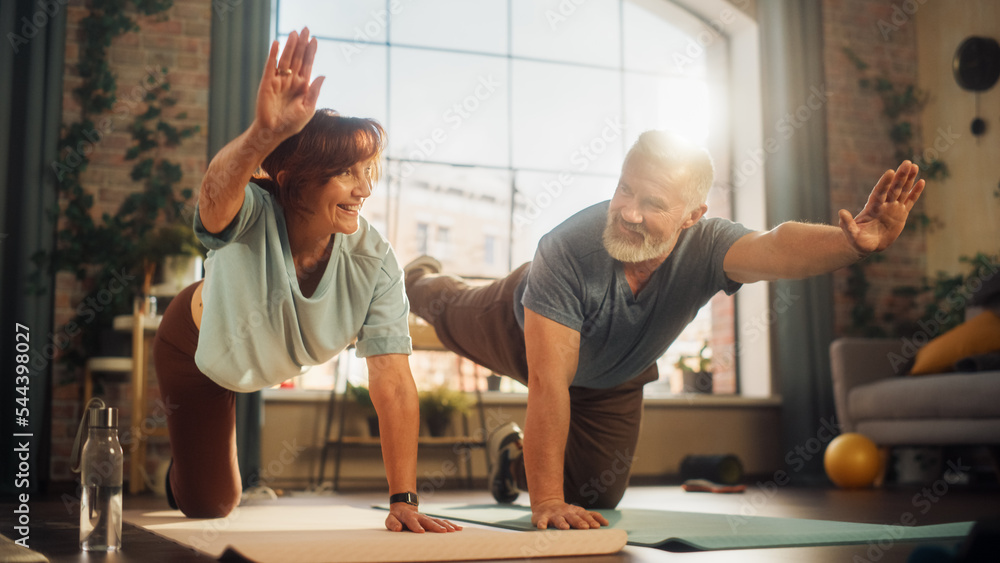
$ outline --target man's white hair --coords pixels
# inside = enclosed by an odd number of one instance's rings
[[[668,131],[650,130],[642,133],[627,153],[625,164],[633,157],[662,169],[665,180],[683,182],[683,196],[691,208],[705,203],[714,178],[714,166],[707,150],[690,142],[676,134]]]

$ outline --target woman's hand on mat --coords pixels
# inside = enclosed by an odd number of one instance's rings
[[[388,530],[397,532],[407,530],[417,533],[422,533],[426,531],[442,533],[460,531],[462,527],[444,519],[434,518],[418,512],[417,507],[401,502],[390,504],[390,515],[386,518],[385,525]]]
[[[558,498],[537,503],[532,505],[532,524],[541,529],[545,529],[550,526],[560,529],[567,530],[572,528],[579,529],[599,528],[610,524],[601,514],[587,510],[579,506],[568,504]]]

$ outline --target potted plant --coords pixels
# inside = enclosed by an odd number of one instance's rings
[[[159,271],[161,284],[172,293],[176,293],[197,279],[196,269],[199,265],[198,258],[203,258],[203,248],[192,227],[185,222],[176,221],[148,231],[137,244],[135,263],[142,265],[144,294],[149,295],[155,274]]]
[[[445,386],[440,386],[431,390],[423,391],[419,394],[420,411],[427,425],[430,436],[437,437],[445,435],[454,414],[463,414],[468,413],[471,405],[470,400],[464,392],[453,390]]]
[[[379,437],[379,425],[377,413],[371,398],[369,389],[363,385],[359,386],[355,386],[348,382],[345,394],[358,406],[362,415],[366,417],[368,425],[370,436],[375,437]]]
[[[697,356],[691,355],[681,355],[675,366],[682,371],[683,379],[683,392],[688,393],[712,393],[713,383],[711,367],[711,356],[707,354],[710,343],[706,339]]]

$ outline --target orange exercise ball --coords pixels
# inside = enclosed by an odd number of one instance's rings
[[[827,475],[833,483],[842,488],[851,489],[870,487],[881,471],[881,460],[877,446],[866,436],[856,433],[845,433],[836,437],[828,444],[824,456],[824,466]]]

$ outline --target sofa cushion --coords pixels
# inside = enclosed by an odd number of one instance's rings
[[[1000,350],[1000,317],[992,311],[987,311],[931,340],[917,352],[915,362],[910,371],[910,375],[933,374],[953,371],[955,363],[966,357]]]
[[[941,446],[946,445],[989,445],[1000,444],[1000,417],[990,419],[944,419],[882,420],[862,421],[856,426],[855,431],[868,437],[880,446],[915,445]]]
[[[968,374],[933,375],[916,378],[906,377],[893,377],[853,388],[848,395],[848,411],[851,420],[858,424],[863,420],[890,419],[949,419],[1000,418],[1000,372],[980,372]]]

